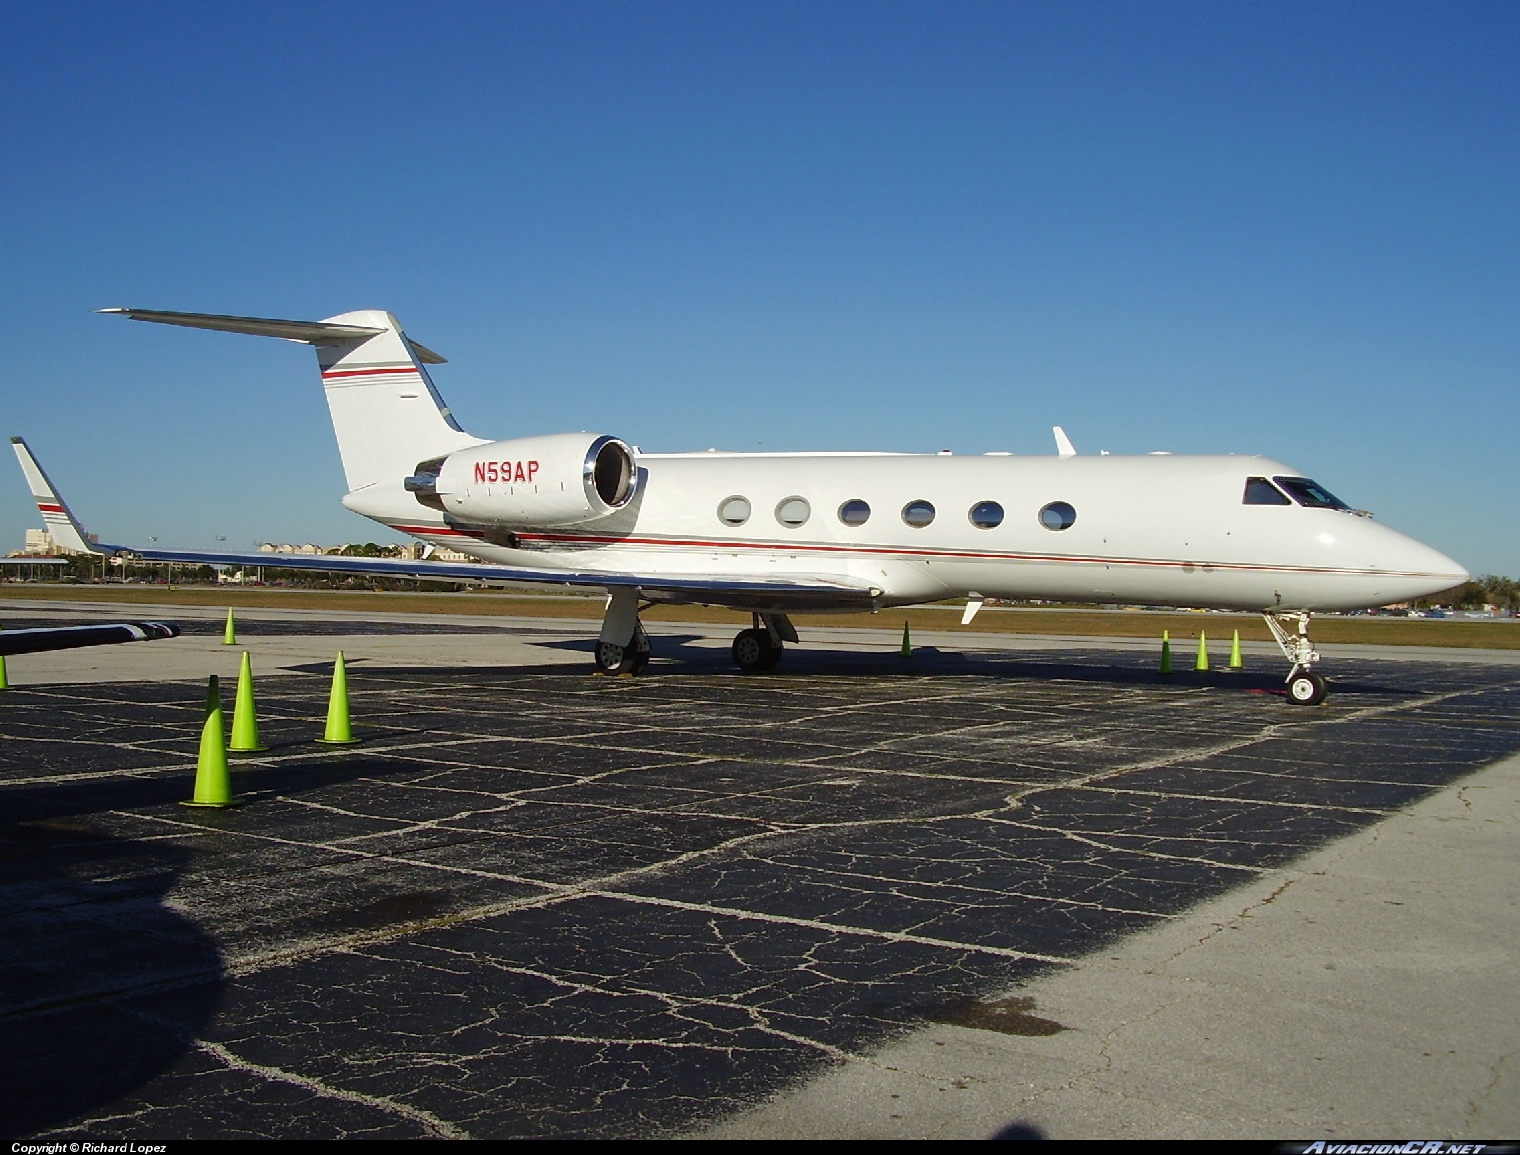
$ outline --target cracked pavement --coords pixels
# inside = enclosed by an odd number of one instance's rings
[[[1501,666],[1337,662],[1331,705],[1314,711],[1286,706],[1271,672],[1156,678],[1147,655],[1091,651],[897,657],[798,649],[778,676],[746,677],[726,670],[722,650],[657,635],[655,664],[642,679],[598,679],[565,664],[548,635],[543,663],[462,669],[353,664],[349,677],[361,747],[318,747],[327,686],[319,668],[259,681],[263,753],[235,763],[239,810],[186,810],[204,683],[182,680],[21,686],[0,698],[5,1026],[5,1133],[135,1138],[649,1136],[698,1131],[896,1044],[967,1005],[1072,972],[1085,959],[1183,922],[1190,913],[1386,819],[1520,748],[1520,669]],[[391,624],[344,621],[332,633],[389,635]],[[449,639],[418,629],[406,643],[436,647]]]

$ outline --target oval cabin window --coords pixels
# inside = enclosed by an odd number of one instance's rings
[[[791,496],[780,502],[776,508],[776,518],[781,525],[790,528],[798,528],[807,522],[810,516],[810,506],[806,499],[799,496]]]
[[[871,511],[869,504],[863,500],[853,499],[842,504],[838,511],[838,518],[845,525],[855,527],[865,524],[870,517]]]
[[[992,501],[982,501],[973,506],[968,513],[970,522],[976,527],[982,529],[992,529],[1000,525],[1005,516],[1003,508],[999,503]]]
[[[931,503],[925,500],[917,500],[907,504],[902,510],[902,519],[909,526],[915,528],[923,528],[932,523],[935,517],[935,508]]]
[[[725,525],[731,527],[738,527],[746,523],[751,514],[751,505],[748,499],[742,496],[735,495],[727,498],[721,503],[718,509],[719,520]]]
[[[1070,528],[1076,521],[1076,511],[1069,503],[1057,501],[1047,504],[1040,511],[1038,516],[1041,524],[1046,528],[1053,531],[1060,531]]]

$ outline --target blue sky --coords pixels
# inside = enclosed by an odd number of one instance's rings
[[[0,52],[0,322],[11,350],[0,373],[0,432],[25,434],[88,525],[110,540],[176,543],[385,540],[379,528],[341,509],[342,478],[310,351],[295,344],[129,323],[89,312],[114,305],[302,318],[384,307],[451,361],[434,378],[468,430],[492,438],[592,427],[656,450],[722,448],[1054,451],[1048,427],[1062,423],[1082,451],[1262,452],[1282,459],[1479,572],[1520,573],[1520,399],[1516,392],[1520,227],[1520,9],[1513,4],[819,3],[561,3],[548,4],[10,4]],[[0,545],[13,549],[36,520],[17,472],[0,490]]]

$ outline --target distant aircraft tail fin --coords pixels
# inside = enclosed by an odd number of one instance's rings
[[[425,365],[444,363],[444,359],[406,336],[395,316],[381,310],[361,310],[314,322],[127,309],[101,309],[130,319],[278,338],[315,345],[330,412],[349,489],[355,491],[380,482],[397,482],[413,473],[417,463],[484,442],[462,431],[429,377]]]
[[[108,553],[87,536],[25,442],[21,437],[11,437],[12,445],[48,532],[55,545],[63,549],[81,553]]]

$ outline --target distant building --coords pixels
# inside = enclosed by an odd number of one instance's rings
[[[60,547],[54,540],[46,529],[26,529],[25,534],[25,544],[19,555],[11,556],[53,556],[78,554],[80,551]],[[98,543],[98,534],[89,534],[85,536],[90,543]]]

